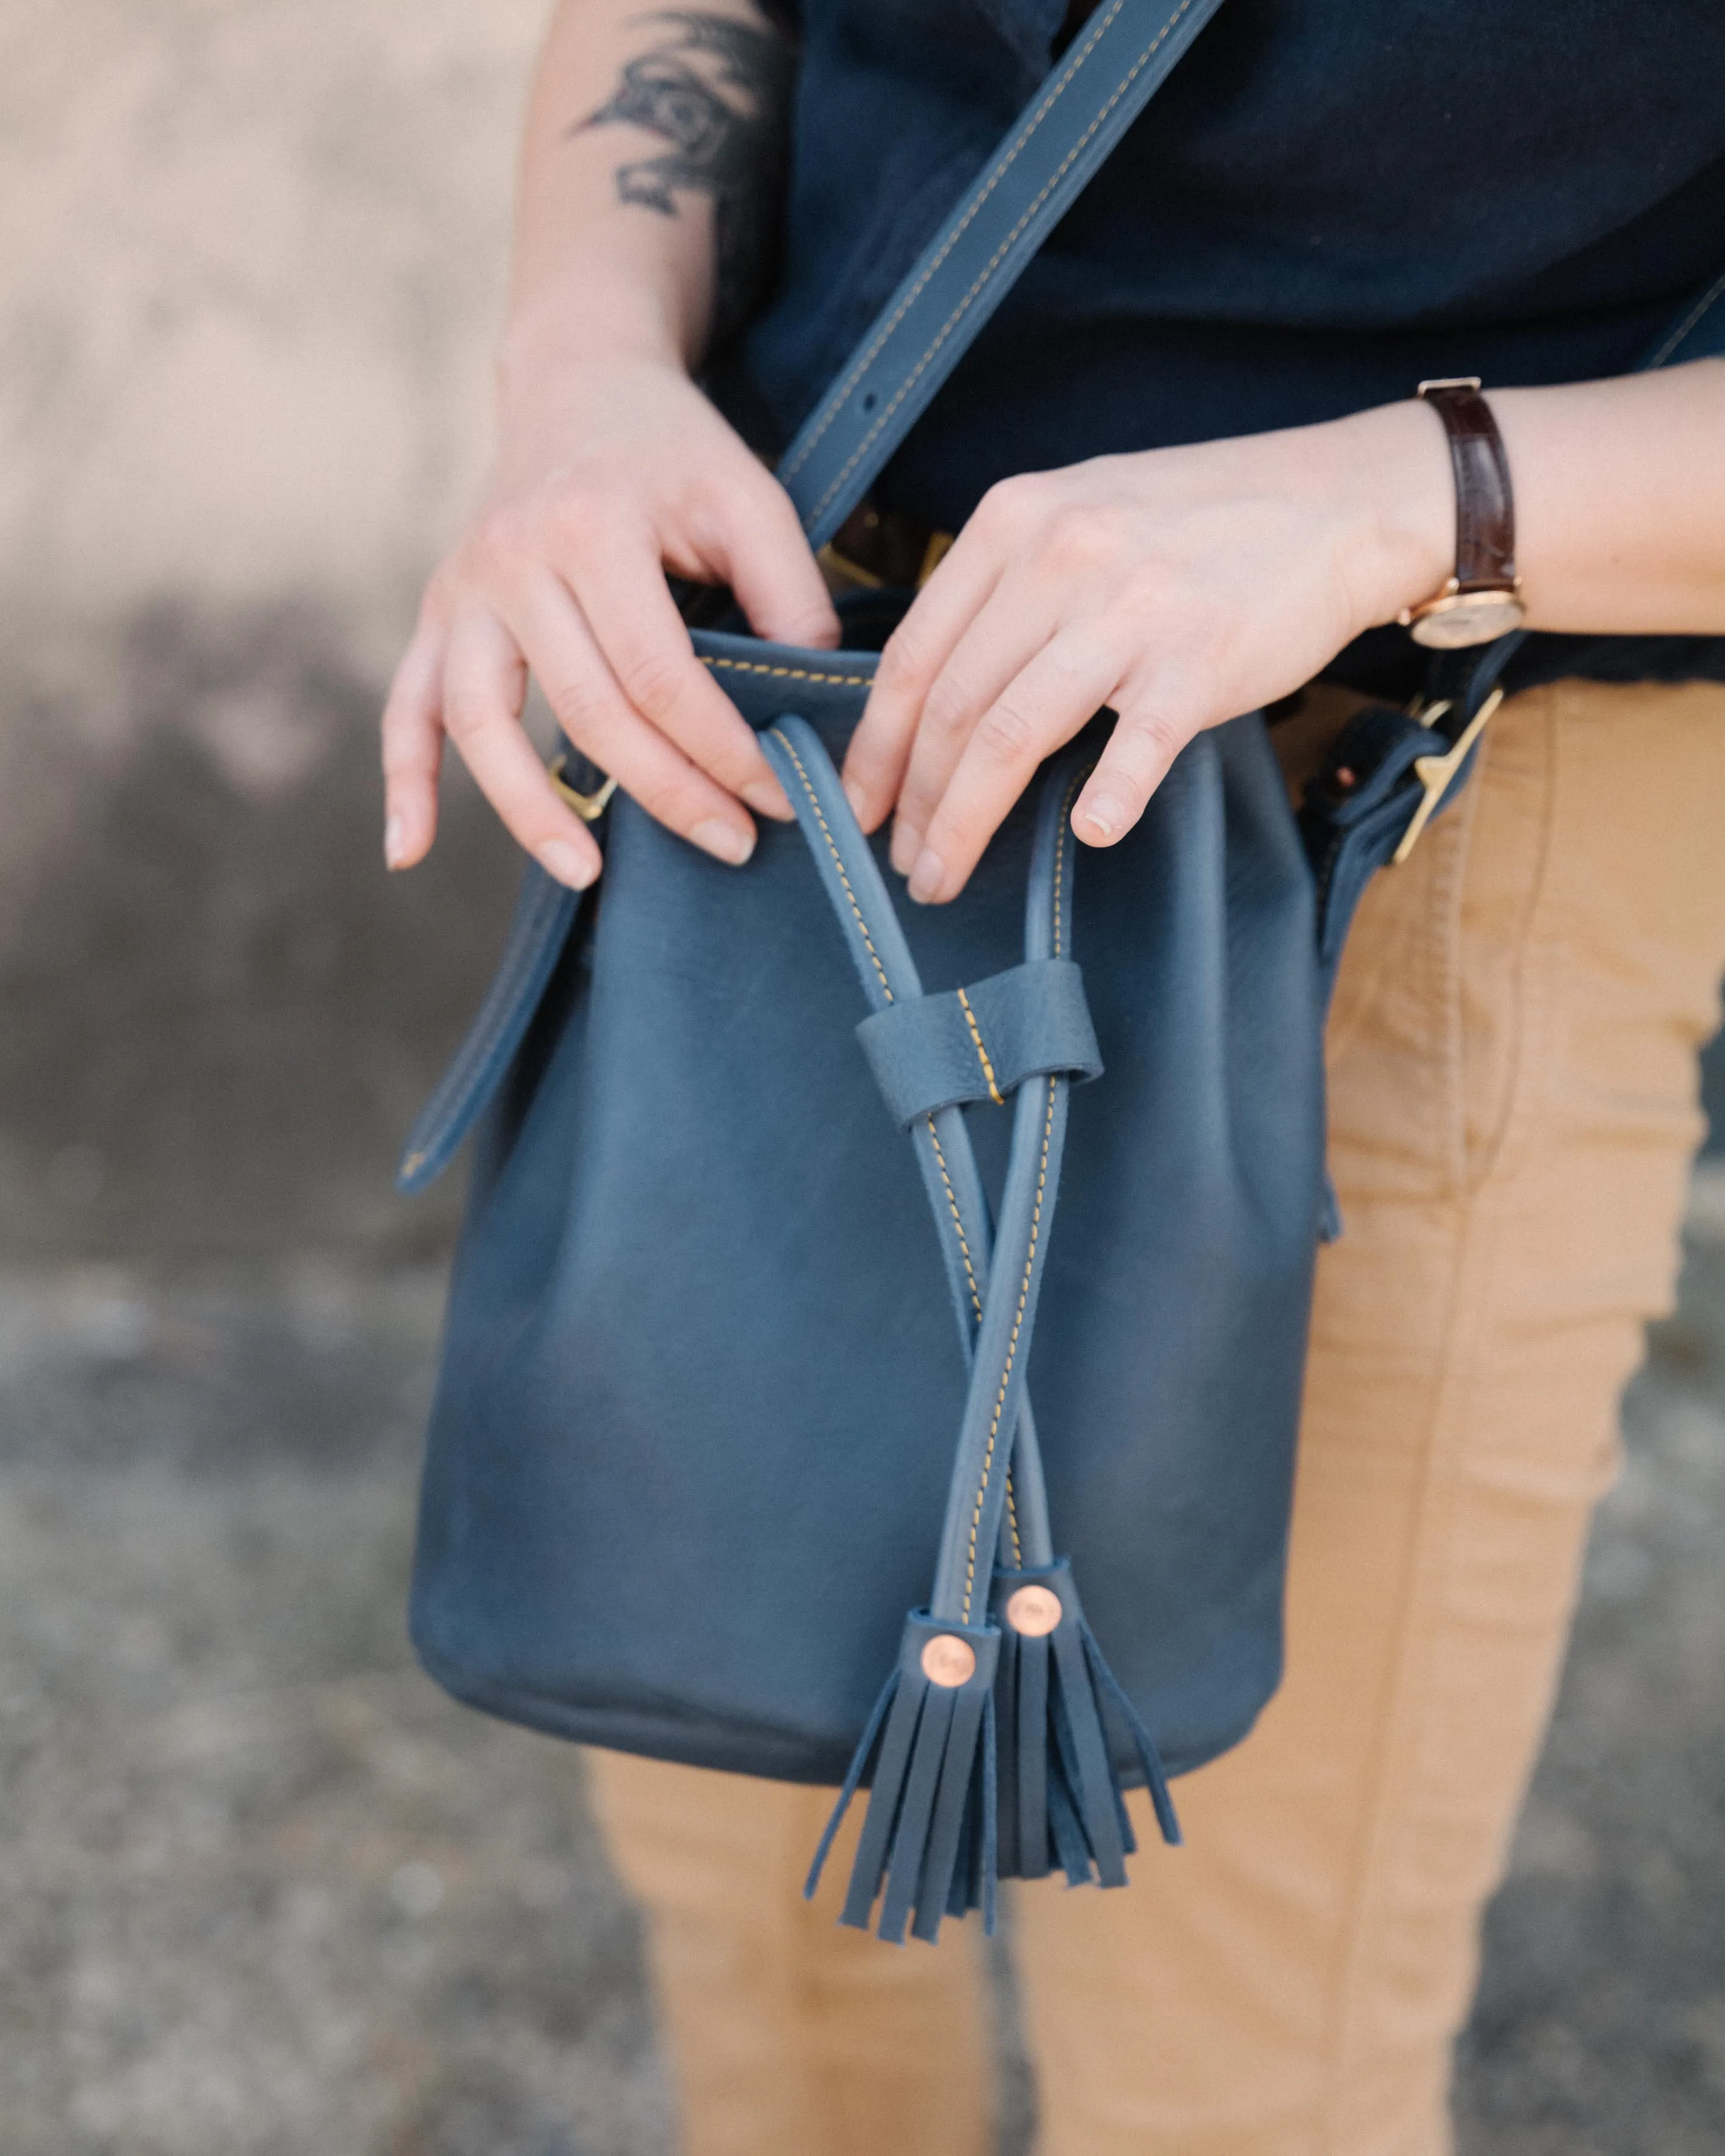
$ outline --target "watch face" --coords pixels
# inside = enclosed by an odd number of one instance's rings
[[[1490,642],[1518,628],[1525,619],[1525,609],[1517,594],[1509,590],[1459,593],[1442,598],[1416,612],[1409,630],[1414,641],[1435,649],[1459,649]]]

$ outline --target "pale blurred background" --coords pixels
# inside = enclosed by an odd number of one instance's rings
[[[393,1148],[481,987],[512,894],[510,854],[459,777],[434,864],[394,882],[379,867],[373,720],[418,584],[481,465],[516,119],[544,1],[0,0],[0,2150],[17,2156],[669,2156],[671,2110],[643,1997],[638,1938],[588,1828],[572,1753],[449,1706],[412,1666],[401,1619],[418,1445],[457,1190],[407,1207],[390,1190]],[[1465,2156],[1718,2156],[1725,2115],[1725,1192],[1700,1178],[1685,1300],[1630,1399],[1630,1471],[1602,1523],[1559,1722],[1491,1927],[1481,2004],[1463,2052]],[[1015,2067],[1004,2149],[1028,2147],[1030,2097]]]

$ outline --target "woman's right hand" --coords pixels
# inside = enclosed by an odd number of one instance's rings
[[[478,515],[428,583],[414,634],[397,671],[382,721],[387,863],[398,870],[422,860],[434,841],[442,744],[449,737],[511,832],[559,881],[583,889],[598,875],[602,855],[590,833],[555,790],[520,718],[531,671],[572,742],[661,823],[726,863],[747,860],[756,840],[750,810],[783,819],[789,808],[749,728],[698,660],[666,585],[665,572],[731,586],[756,633],[778,641],[829,648],[838,640],[837,617],[788,498],[676,362],[655,351],[505,360],[501,447]]]

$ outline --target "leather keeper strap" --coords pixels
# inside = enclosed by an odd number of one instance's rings
[[[1000,1105],[1030,1075],[1055,1073],[1081,1081],[1101,1075],[1102,1064],[1077,963],[1065,958],[1027,963],[961,990],[894,1003],[860,1022],[857,1034],[889,1110],[902,1127],[942,1107],[991,1099]]]
[[[1509,588],[1516,583],[1513,501],[1507,458],[1497,424],[1476,378],[1421,382],[1417,394],[1434,409],[1444,426],[1450,447],[1456,495],[1455,583],[1459,593]]]

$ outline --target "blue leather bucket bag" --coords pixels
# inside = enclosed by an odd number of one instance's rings
[[[872,649],[808,652],[698,630],[696,648],[757,730],[797,812],[798,827],[765,825],[746,869],[718,866],[619,796],[608,806],[603,880],[584,900],[530,865],[503,965],[475,1029],[410,1139],[402,1181],[423,1186],[484,1112],[431,1425],[411,1610],[414,1643],[434,1676],[474,1706],[576,1740],[738,1772],[871,1792],[845,1916],[895,1939],[993,1900],[997,1875],[1123,1881],[1132,1835],[1120,1790],[1147,1783],[1165,1835],[1177,1834],[1164,1781],[1238,1743],[1278,1682],[1290,1491],[1315,1250],[1326,1216],[1322,1034],[1327,987],[1358,895],[1437,788],[1456,777],[1510,639],[1455,676],[1438,723],[1367,712],[1296,819],[1260,715],[1194,740],[1125,842],[1080,859],[1066,819],[1108,715],[1052,765],[1002,829],[959,901],[898,916],[834,772],[870,689]],[[1107,0],[870,331],[781,467],[814,544],[837,529],[1033,250],[1218,3]],[[850,614],[857,642],[878,649],[896,604],[871,593]]]

